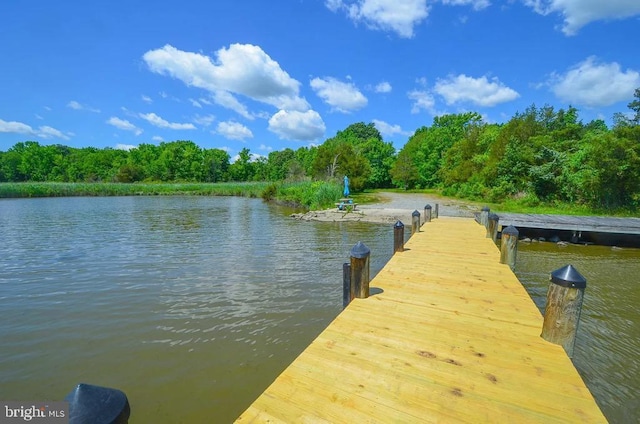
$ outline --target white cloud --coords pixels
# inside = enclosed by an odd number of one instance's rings
[[[269,119],[269,130],[283,139],[306,141],[310,141],[315,140],[323,136],[326,128],[322,119],[318,113],[312,109],[305,112],[280,110]]]
[[[266,151],[273,151],[273,148],[264,144],[262,144],[259,146],[259,150]]]
[[[253,134],[250,129],[245,126],[241,124],[236,122],[227,121],[225,122],[221,122],[217,125],[216,132],[228,139],[238,140],[243,141],[248,138],[253,138]]]
[[[116,150],[122,150],[129,151],[138,147],[136,145],[124,144],[122,144],[118,143],[115,147]]]
[[[212,95],[214,100],[217,104],[226,108],[234,111],[240,115],[248,119],[253,120],[254,116],[248,111],[247,107],[243,104],[230,92],[221,90],[216,90]]]
[[[162,142],[165,140],[160,136],[153,136],[152,139],[153,141]]]
[[[444,98],[447,105],[458,103],[469,102],[479,106],[489,107],[516,99],[520,96],[516,91],[506,86],[496,78],[489,79],[485,76],[478,78],[474,78],[461,74],[457,76],[451,76],[445,80],[438,80],[432,90]]]
[[[310,85],[317,95],[321,98],[335,110],[345,113],[361,109],[366,106],[368,102],[367,98],[363,95],[353,83],[346,83],[330,77],[323,78],[315,78],[310,81]]]
[[[435,100],[430,92],[425,90],[414,90],[408,93],[408,98],[414,101],[412,106],[411,113],[416,114],[423,110],[427,111],[428,113],[435,114]]]
[[[116,117],[112,117],[105,122],[117,128],[122,130],[134,132],[135,136],[142,134],[143,130],[137,127],[133,124],[127,120],[124,120]]]
[[[71,138],[55,128],[48,126],[41,126],[37,129],[34,129],[30,126],[21,122],[13,121],[5,121],[0,118],[0,133],[13,133],[24,134],[32,136],[36,136],[45,139],[61,139],[68,140]]]
[[[202,116],[200,115],[196,115],[193,119],[193,120],[196,124],[201,125],[206,127],[211,125],[215,120],[216,119],[214,115],[208,115]]]
[[[193,106],[198,108],[202,108],[202,105],[199,103],[200,102],[194,99],[190,98],[188,99]]]
[[[469,5],[472,6],[474,10],[481,10],[486,8],[490,6],[491,4],[489,0],[441,0],[442,4],[446,5],[461,6]]]
[[[592,56],[574,66],[563,75],[553,74],[550,80],[551,89],[558,98],[570,103],[592,107],[612,105],[617,102],[631,99],[635,90],[640,84],[640,72],[632,70],[623,71],[618,63],[600,63]]]
[[[167,75],[180,80],[187,85],[204,89],[214,94],[215,102],[229,108],[227,101],[236,94],[283,109],[296,110],[309,110],[309,104],[299,96],[300,83],[291,77],[258,46],[247,44],[233,44],[226,48],[222,48],[216,52],[214,59],[198,53],[182,51],[170,45],[166,45],[162,48],[146,52],[142,57],[151,71],[163,75]]]
[[[151,104],[153,101],[150,97],[145,95],[141,95],[141,100],[148,104]]]
[[[564,24],[562,30],[566,35],[575,35],[580,28],[592,22],[600,20],[610,20],[627,18],[635,15],[640,14],[640,2],[636,0],[529,0],[524,0],[524,4],[532,8],[538,13],[546,16],[552,13],[558,13],[562,15],[564,19]]]
[[[374,91],[377,93],[388,93],[392,91],[392,87],[390,83],[385,81],[381,82],[375,86]]]
[[[139,116],[151,124],[160,128],[164,128],[176,130],[192,130],[197,128],[193,124],[189,123],[170,123],[154,113],[150,113],[144,114],[140,113]]]
[[[334,12],[344,11],[350,19],[356,23],[362,22],[370,28],[378,30],[396,32],[400,37],[407,38],[411,38],[414,34],[414,28],[428,16],[429,12],[429,7],[426,0],[325,0],[325,6]]]
[[[99,109],[93,108],[89,106],[80,104],[80,103],[74,100],[72,100],[67,104],[67,108],[68,107],[75,110],[84,110],[96,113],[100,113],[101,112]]]
[[[400,135],[410,135],[411,133],[403,131],[399,125],[391,125],[386,122],[379,120],[374,119],[373,122],[375,126],[381,134],[389,136],[393,136],[397,134]]]

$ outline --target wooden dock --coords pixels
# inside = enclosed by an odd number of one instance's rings
[[[499,263],[499,250],[486,236],[486,230],[472,219],[442,217],[425,225],[404,245],[407,250],[395,254],[371,282],[373,295],[366,299],[355,299],[263,393],[235,422],[242,423],[519,423],[602,423],[607,421],[562,347],[543,340],[540,336],[543,319],[530,297],[508,266]]]
[[[499,226],[504,227],[511,225],[517,228],[526,228],[558,230],[562,230],[580,232],[591,232],[640,235],[640,218],[601,217],[556,215],[533,214],[499,213]]]

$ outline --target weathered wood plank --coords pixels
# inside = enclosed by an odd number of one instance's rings
[[[571,216],[559,215],[499,213],[499,225],[505,228],[510,225],[519,228],[529,228],[559,230],[594,232],[640,235],[640,218],[597,217]]]

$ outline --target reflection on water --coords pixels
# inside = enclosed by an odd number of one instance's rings
[[[613,249],[609,247],[572,245],[560,247],[552,243],[541,243],[528,245],[520,243],[516,272],[543,314],[550,273],[570,263],[587,279],[587,284],[573,361],[610,423],[640,423],[640,352],[640,315],[638,307],[640,303],[640,249]]]
[[[391,256],[393,235],[391,227],[359,224],[313,223],[290,220],[279,209],[255,199],[191,197],[127,197],[113,198],[20,199],[0,201],[0,297],[2,354],[0,358],[0,399],[31,400],[60,400],[79,382],[119,388],[129,396],[132,407],[132,423],[231,422],[279,374],[342,309],[342,262],[348,259],[349,249],[360,239],[372,249],[371,268],[376,273]]]

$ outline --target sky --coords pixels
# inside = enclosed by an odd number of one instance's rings
[[[640,0],[631,0],[191,0],[173,1],[107,0],[6,0],[0,8],[0,152],[24,140],[68,146],[129,149],[143,143],[157,144],[178,140],[191,140],[203,148],[223,148],[233,157],[245,147],[255,155],[268,155],[270,151],[318,145],[355,122],[374,123],[385,139],[400,149],[418,128],[432,125],[435,116],[476,111],[489,123],[502,123],[531,106],[576,107],[583,122],[601,118],[610,126],[614,112],[626,112],[640,81]]]

